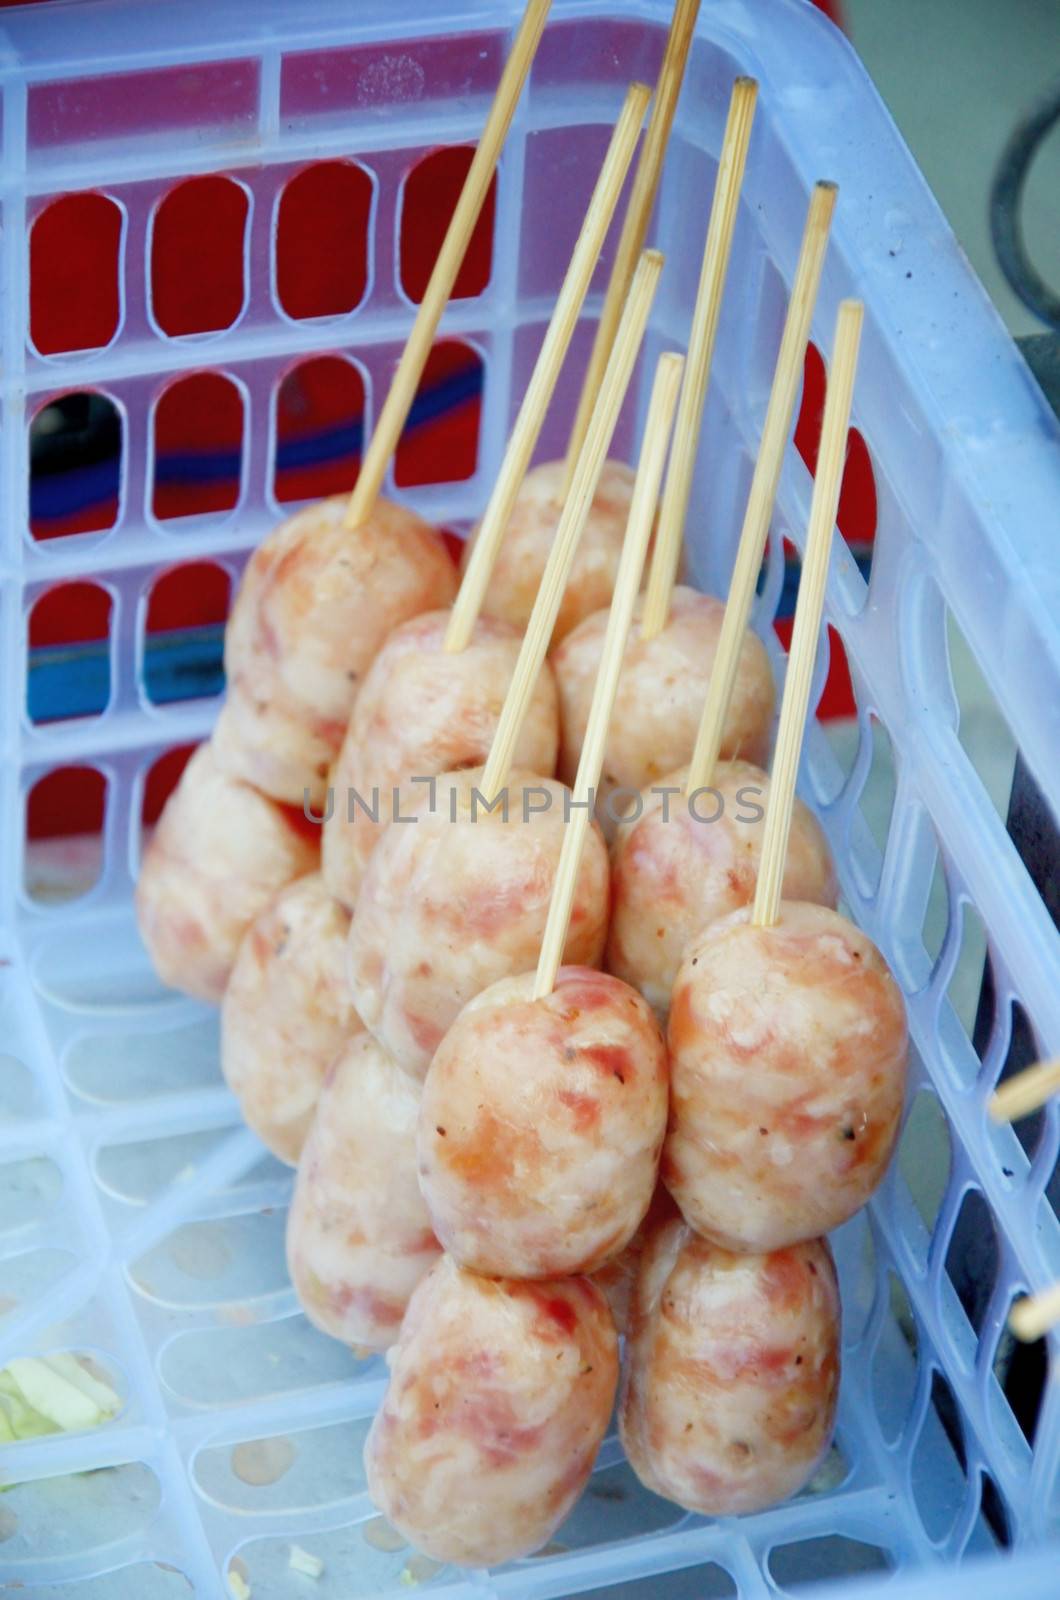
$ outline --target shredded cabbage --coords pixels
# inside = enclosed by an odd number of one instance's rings
[[[0,1370],[0,1442],[7,1443],[63,1432],[95,1427],[110,1419],[120,1408],[120,1397],[110,1386],[93,1376],[74,1355],[64,1352],[42,1358],[15,1358]]]

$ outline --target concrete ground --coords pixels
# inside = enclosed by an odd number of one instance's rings
[[[1042,326],[1008,286],[995,259],[989,231],[987,202],[993,174],[1006,141],[1021,114],[1060,76],[1060,0],[844,0],[847,29],[982,281],[1014,335],[1042,332]],[[1060,286],[1060,127],[1055,127],[1040,151],[1028,181],[1024,211],[1027,246],[1041,274],[1055,286]]]

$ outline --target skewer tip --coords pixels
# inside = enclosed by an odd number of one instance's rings
[[[1014,1304],[1009,1314],[1008,1325],[1015,1337],[1024,1343],[1033,1343],[1040,1339],[1053,1328],[1060,1316],[1060,1286],[1055,1286],[1041,1294],[1026,1296]]]
[[[1060,1091],[1060,1058],[1050,1058],[1027,1068],[1000,1084],[987,1102],[987,1114],[995,1124],[1003,1125],[1017,1121],[1040,1109],[1052,1096]]]

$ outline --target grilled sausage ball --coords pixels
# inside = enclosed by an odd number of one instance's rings
[[[673,592],[668,621],[658,636],[644,641],[639,631],[644,599],[638,600],[627,643],[608,735],[598,793],[598,814],[607,834],[612,833],[623,807],[635,794],[690,761],[715,658],[725,608],[720,600],[679,585]],[[561,744],[557,775],[573,784],[586,731],[609,615],[605,609],[586,617],[564,640],[552,655],[560,702]],[[742,642],[720,755],[760,763],[766,759],[776,691],[767,652],[759,637],[748,630]]]
[[[318,829],[307,824],[301,813],[280,806],[247,784],[231,778],[219,769],[212,742],[196,750],[168,800],[143,855],[135,900],[140,934],[159,976],[168,984],[204,1000],[220,1002],[242,940],[253,921],[285,884],[316,869],[319,863]]]
[[[820,1235],[842,1224],[864,1204],[882,1179],[895,1144],[904,1097],[908,1044],[903,998],[880,953],[866,935],[830,907],[782,901],[779,923],[767,928],[752,926],[749,907],[710,924],[688,947],[674,989],[669,1021],[672,1086],[670,1124],[663,1156],[662,1177],[692,1227],[716,1243],[732,1250],[771,1251]]]
[[[665,776],[654,790],[645,790],[629,820],[619,826],[612,844],[612,912],[605,967],[641,991],[660,1015],[665,1016],[687,942],[713,921],[754,900],[769,779],[763,770],[744,761],[719,763],[708,791],[685,796],[686,767]],[[829,848],[814,814],[796,797],[782,883],[785,898],[835,906],[838,888]]]
[[[631,1240],[619,1253],[589,1275],[607,1299],[618,1333],[625,1336],[629,1332],[633,1293],[642,1257],[647,1244],[661,1223],[680,1216],[676,1204],[660,1182],[654,1192],[647,1214]]]
[[[408,813],[416,822],[391,823],[368,863],[350,936],[348,969],[355,1006],[366,1024],[408,1072],[422,1079],[438,1045],[466,1002],[499,979],[528,971],[536,965],[565,829],[565,804],[570,792],[554,780],[516,772],[506,785],[507,818],[501,806],[487,813],[480,797],[481,770],[439,776],[433,796],[426,785]],[[609,910],[609,868],[603,840],[595,827],[587,837],[564,956],[570,964],[597,965],[602,955]]]
[[[307,793],[314,808],[322,805],[329,770],[339,750],[363,676],[390,630],[413,615],[451,602],[457,575],[440,534],[408,509],[380,498],[366,522],[352,532],[343,526],[347,498],[338,496],[311,504],[278,526],[251,555],[226,630],[225,659],[228,693],[215,733],[217,760],[226,771],[278,799],[301,805]]]
[[[332,809],[323,827],[322,867],[330,891],[352,909],[370,855],[392,816],[395,791],[403,814],[417,795],[422,779],[486,762],[519,652],[521,637],[508,623],[480,616],[465,650],[449,654],[443,647],[450,611],[427,612],[406,622],[391,633],[367,673],[330,779]],[[521,729],[514,756],[516,766],[552,777],[558,746],[558,710],[552,670],[545,664]]]
[[[391,1379],[365,1445],[368,1490],[375,1505],[409,1541],[435,1560],[473,1566],[491,1565],[529,1554],[546,1543],[569,1512],[587,1480],[608,1425],[617,1379],[617,1341],[610,1313],[600,1292],[584,1277],[534,1283],[487,1278],[463,1271],[445,1255],[414,1293],[397,1344],[390,1357]]]
[[[324,1332],[353,1345],[382,1351],[395,1341],[411,1293],[441,1254],[417,1182],[415,1152],[417,1090],[369,1034],[355,1037],[336,1060],[322,1090],[316,1114],[302,1151],[287,1229],[287,1259],[292,1280],[308,1319]]]
[[[460,1264],[479,1272],[536,1278],[591,1271],[626,1247],[647,1211],[655,1187],[668,1107],[667,1052],[654,1015],[641,996],[619,980],[588,968],[561,968],[552,992],[534,1000],[534,974],[501,981],[466,1005],[436,1052],[426,1078],[418,1128],[420,1181],[438,1238]]]
[[[496,560],[484,598],[483,609],[489,615],[501,618],[523,631],[529,619],[560,520],[564,502],[565,462],[547,462],[531,470],[523,481]],[[616,460],[605,462],[585,527],[579,541],[551,640],[557,645],[584,617],[610,604],[627,525],[635,476],[631,469]]]
[[[311,1122],[324,1077],[342,1045],[364,1028],[350,998],[344,958],[351,915],[326,891],[320,873],[311,873],[287,886],[255,920],[242,941],[223,1000],[221,1018],[221,1066],[229,1087],[238,1099],[244,1120],[280,1159],[295,1165]]]
[[[646,1243],[635,1284],[619,1415],[620,1435],[631,1465],[648,1489],[707,1517],[758,1511],[794,1495],[809,1480],[828,1449],[833,1430],[839,1381],[840,1305],[834,1265],[827,1244],[819,1239],[767,1254],[734,1255],[696,1236],[680,1219],[659,1225]]]

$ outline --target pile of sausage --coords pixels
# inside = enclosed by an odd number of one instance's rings
[[[839,1371],[839,1298],[826,1234],[860,1208],[881,1180],[897,1137],[907,1046],[902,998],[877,949],[835,909],[837,885],[827,845],[812,814],[795,807],[779,924],[752,925],[774,689],[762,642],[746,636],[719,769],[710,793],[684,797],[683,782],[716,646],[721,602],[678,587],[666,628],[649,642],[632,632],[560,975],[550,995],[534,999],[531,982],[547,914],[630,496],[629,469],[607,465],[520,742],[504,807],[485,808],[478,786],[560,510],[557,467],[529,474],[469,646],[448,654],[442,641],[458,578],[439,533],[387,501],[351,533],[338,500],[309,508],[280,526],[250,559],[227,632],[228,698],[212,740],[190,762],[145,852],[137,896],[141,932],[159,973],[173,985],[222,1005],[222,1068],[251,1128],[298,1173],[288,1227],[289,1271],[307,1315],[319,1328],[359,1349],[390,1350],[390,1384],[366,1446],[373,1500],[408,1539],[433,1558],[480,1566],[529,1553],[547,1542],[583,1488],[613,1411],[624,1335],[619,1428],[630,1463],[648,1488],[710,1516],[762,1508],[800,1489],[832,1437]]]

